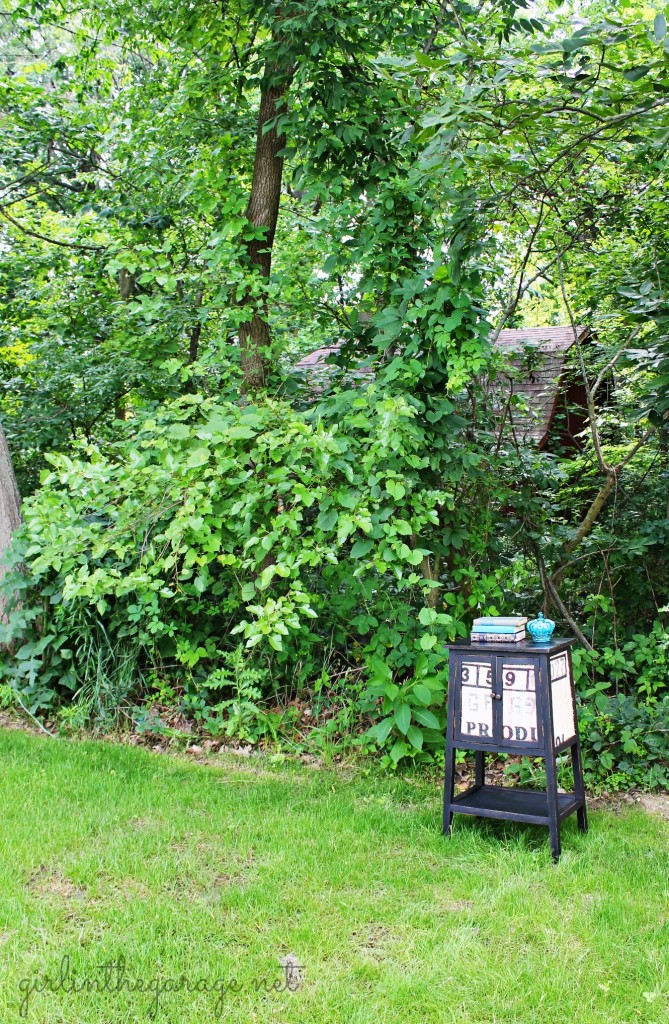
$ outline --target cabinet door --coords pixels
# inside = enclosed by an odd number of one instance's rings
[[[540,751],[543,747],[543,736],[541,708],[538,683],[539,679],[539,669],[538,660],[530,657],[525,658],[512,655],[498,654],[496,658],[496,669],[493,693],[501,695],[501,714],[497,723],[496,737],[499,741],[501,749],[513,750],[519,753]]]
[[[456,741],[460,746],[471,749],[494,748],[495,721],[498,717],[493,708],[493,682],[495,675],[495,656],[473,652],[455,653],[450,684],[455,686],[454,731]]]

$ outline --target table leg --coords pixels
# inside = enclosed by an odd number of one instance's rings
[[[588,832],[587,814],[585,800],[585,794],[581,761],[580,744],[578,739],[571,748],[572,763],[574,779],[574,789],[576,797],[581,801],[581,805],[577,810],[577,821],[579,830],[583,833]]]
[[[444,796],[443,819],[443,835],[451,835],[452,815],[451,806],[454,795],[455,769],[455,749],[447,746],[445,762]]]
[[[555,755],[552,748],[546,751],[545,759],[547,787],[546,785],[548,805],[549,829],[550,843],[553,860],[557,864],[561,854],[560,826],[558,814],[557,776]]]
[[[475,753],[475,785],[478,787],[483,786],[485,781],[485,751],[481,750],[477,750]]]

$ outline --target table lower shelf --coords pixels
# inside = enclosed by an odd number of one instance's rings
[[[450,806],[451,812],[495,819],[509,820],[541,825],[549,825],[548,800],[546,792],[486,785],[473,787],[455,797]],[[584,804],[574,793],[558,794],[558,820],[561,821],[577,810]]]

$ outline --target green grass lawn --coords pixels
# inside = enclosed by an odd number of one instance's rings
[[[156,1019],[173,1022],[431,1022],[506,1024],[669,1021],[669,837],[667,824],[641,810],[591,813],[591,833],[580,836],[572,819],[563,825],[563,856],[558,866],[552,866],[545,830],[457,819],[451,840],[440,836],[440,792],[427,782],[295,767],[272,768],[264,761],[229,759],[212,768],[125,746],[48,740],[18,732],[0,732],[0,756],[3,782],[0,893],[0,1022],[19,1020],[22,999],[32,1022],[130,1022],[151,1020],[153,993],[128,992],[128,982],[202,981],[215,990],[162,994]],[[66,982],[118,985],[120,960],[125,959],[122,991],[28,991],[62,972]],[[265,991],[273,982],[284,988],[285,975],[278,962],[292,952],[305,970],[297,991]],[[215,984],[235,986],[222,995]]]

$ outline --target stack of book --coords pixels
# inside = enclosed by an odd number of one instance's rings
[[[525,641],[525,626],[528,617],[514,616],[490,616],[477,618],[474,621],[471,634],[471,641],[478,643],[513,643]]]

